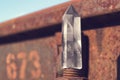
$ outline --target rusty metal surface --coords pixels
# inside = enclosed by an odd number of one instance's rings
[[[57,32],[59,28],[56,28],[56,26],[62,26],[60,25],[53,25],[52,28],[47,28],[35,30],[30,31],[16,34],[2,37],[0,37],[0,50],[1,54],[0,61],[0,65],[2,65],[0,68],[0,80],[41,80],[54,80],[56,76],[56,68],[55,70],[56,64],[55,64],[57,52],[54,51],[57,50],[56,45],[55,33]]]
[[[0,24],[0,53],[1,51],[0,63],[1,67],[0,68],[0,80],[33,80],[40,80],[38,79],[45,80],[84,80],[80,78],[68,78],[58,77],[56,79],[57,67],[59,66],[61,49],[61,32],[60,34],[61,28],[61,19],[64,12],[68,5],[73,4],[78,12],[83,17],[82,22],[82,31],[84,36],[82,36],[83,45],[85,45],[88,47],[83,47],[88,49],[83,49],[83,51],[88,53],[89,57],[88,59],[89,63],[88,68],[88,80],[120,80],[120,26],[120,17],[119,13],[120,4],[119,0],[81,0],[83,1],[73,2],[68,2],[64,4],[54,7],[38,12],[15,19]],[[40,75],[35,75],[36,73]],[[119,12],[114,12],[114,11],[118,11]],[[36,59],[38,60],[34,59],[33,58],[38,58]],[[51,10],[51,12],[47,11]],[[84,40],[86,41],[88,42],[84,42]],[[110,14],[105,14],[108,13]],[[101,14],[103,15],[98,15]],[[92,17],[87,17],[90,16]]]
[[[1,67],[0,68],[0,80],[54,80],[55,75],[54,74],[54,68],[55,64],[54,63],[54,59],[53,48],[49,45],[52,40],[52,38],[50,37],[42,39],[28,40],[30,41],[24,41],[17,43],[11,43],[0,46],[0,51],[1,55],[0,62]],[[44,44],[43,42],[44,40]]]
[[[57,24],[61,22],[61,17],[62,19],[63,14],[67,7],[71,4],[73,4],[77,11],[81,16],[81,17],[85,18],[86,17],[98,15],[103,14],[119,11],[120,7],[120,1],[118,0],[81,0],[83,1],[79,0],[81,1],[70,1],[63,4],[58,5],[47,9],[43,10],[27,15],[14,19],[10,20],[11,21],[4,22],[0,24],[0,31],[1,29],[0,34],[1,36],[13,34],[20,32],[36,29],[44,27],[51,25]]]
[[[89,36],[89,43],[90,41],[89,50],[89,57],[90,55],[89,64],[89,80],[109,80],[107,79],[112,80],[120,80],[116,77],[120,75],[120,74],[117,74],[118,69],[117,71],[118,64],[117,60],[119,59],[120,51],[120,26],[112,26],[114,27],[102,28],[94,30],[87,31],[83,32],[88,36]]]

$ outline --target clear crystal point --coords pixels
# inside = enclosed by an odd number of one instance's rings
[[[78,69],[82,69],[82,48],[81,43],[82,45],[81,40],[81,19],[78,14],[75,10],[73,6],[71,5],[66,11],[64,15],[63,16],[62,32],[62,44],[63,48],[62,59],[62,68],[71,68]]]

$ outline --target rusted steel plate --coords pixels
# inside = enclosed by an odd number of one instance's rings
[[[119,69],[118,67],[119,63],[118,63],[120,52],[120,27],[119,25],[117,26],[110,27],[97,29],[95,30],[85,31],[85,33],[88,37],[89,35],[89,43],[90,41],[89,50],[89,57],[90,55],[89,64],[89,79],[92,80],[108,80],[106,79],[113,80],[119,80],[120,78],[117,78],[120,74],[118,74],[118,69]]]
[[[0,63],[1,67],[0,68],[0,80],[54,80],[55,75],[54,68],[55,64],[54,63],[54,53],[53,49],[50,45],[50,41],[54,38],[48,37],[43,39],[38,39],[26,41],[21,41],[17,43],[16,42],[7,44],[3,43],[5,44],[0,45],[0,54],[1,52]]]
[[[82,18],[103,14],[119,11],[120,9],[120,1],[118,0],[79,0],[81,1],[77,0],[79,1],[70,1],[63,4],[58,5],[47,9],[43,10],[27,15],[25,15],[25,16],[10,20],[11,21],[4,22],[0,24],[0,35],[2,36],[6,35],[13,34],[20,32],[26,31],[34,29],[42,28],[43,27],[47,27],[47,26],[56,24],[61,23],[61,19],[63,15],[64,12],[68,6],[72,4],[79,13]]]

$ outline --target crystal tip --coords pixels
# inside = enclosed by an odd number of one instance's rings
[[[66,11],[65,14],[72,14],[76,16],[78,16],[78,14],[73,6],[74,5],[70,5]]]

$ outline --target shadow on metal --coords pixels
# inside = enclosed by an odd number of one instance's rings
[[[19,33],[11,35],[0,37],[0,45],[8,44],[13,43],[19,42],[23,41],[36,39],[41,38],[43,38],[47,37],[54,36],[55,33],[61,30],[61,24],[56,24],[58,25],[55,25],[47,27],[40,29],[33,30]]]
[[[82,20],[82,30],[87,30],[100,28],[111,27],[115,26],[120,25],[120,12],[113,12],[115,13],[111,13],[102,15],[95,16],[84,18]]]
[[[120,55],[117,60],[117,80],[120,80]]]
[[[79,74],[81,77],[88,78],[89,66],[89,41],[88,36],[87,36],[82,33],[82,59],[83,63],[82,61],[83,68],[79,71]]]

